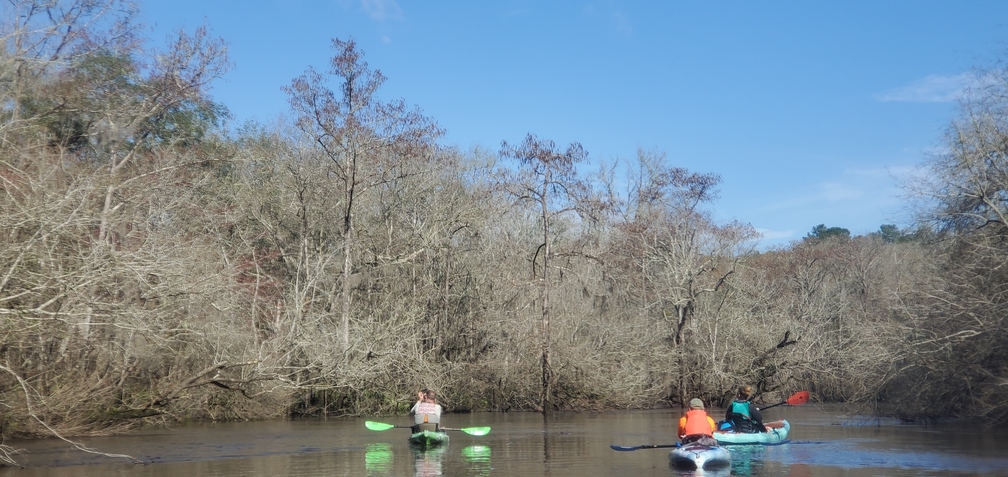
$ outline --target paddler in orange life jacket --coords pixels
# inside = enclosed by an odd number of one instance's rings
[[[427,389],[424,389],[418,392],[418,402],[414,404],[410,411],[410,415],[414,417],[414,424],[411,428],[412,432],[415,433],[426,430],[431,431],[437,431],[439,428],[442,407],[436,403],[436,396],[435,392]]]
[[[712,434],[716,427],[713,419],[706,413],[702,400],[694,398],[689,401],[689,409],[679,421],[678,432],[682,444],[698,441],[705,445],[717,445]]]

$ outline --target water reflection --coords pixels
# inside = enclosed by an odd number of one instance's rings
[[[681,477],[728,477],[734,475],[730,467],[718,468],[720,469],[685,471],[676,469],[674,465],[670,461],[670,468],[674,471],[676,476]]]
[[[387,443],[374,443],[368,445],[365,452],[365,467],[368,475],[388,475],[391,471],[393,467],[393,459],[394,455],[392,445]]]
[[[484,436],[457,436],[443,452],[413,454],[403,431],[377,433],[363,426],[360,419],[304,420],[182,426],[169,430],[145,430],[129,436],[87,439],[86,444],[104,451],[129,454],[151,464],[142,466],[117,462],[70,449],[62,440],[13,442],[8,445],[26,449],[23,459],[26,469],[0,468],[0,477],[74,477],[82,475],[145,477],[205,476],[210,477],[272,477],[278,475],[343,475],[376,477],[421,475],[452,476],[487,476],[502,475],[568,477],[644,476],[833,477],[917,477],[923,475],[949,477],[1008,476],[1008,429],[983,430],[951,426],[929,427],[888,424],[869,426],[836,425],[838,413],[815,407],[786,409],[788,421],[795,423],[793,441],[777,446],[733,446],[731,471],[681,472],[669,468],[668,449],[644,449],[634,452],[614,452],[610,444],[668,443],[676,431],[679,410],[637,411],[557,415],[546,428],[539,413],[481,413],[455,416],[461,425],[491,425],[495,432]]]
[[[765,446],[761,445],[739,445],[737,446],[731,446],[730,450],[732,455],[732,466],[733,474],[739,476],[746,476],[763,475],[762,469],[765,458]]]
[[[414,461],[414,475],[417,477],[437,477],[443,475],[442,462],[449,447],[447,444],[429,449],[425,449],[411,448]]]
[[[451,451],[451,447],[447,445],[426,450],[387,443],[374,443],[367,445],[364,455],[366,472],[368,476],[377,477],[396,475],[402,475],[403,468],[395,466],[395,454],[409,452],[411,457],[413,476],[418,477],[436,477],[446,475],[452,475],[458,473],[460,465],[465,465],[465,471],[463,475],[474,476],[486,476],[491,474],[492,468],[491,463],[492,451],[490,446],[484,445],[470,445],[460,450],[461,460]]]
[[[722,476],[755,477],[786,475],[790,477],[810,477],[808,466],[799,464],[791,465],[790,468],[781,465],[768,455],[768,449],[772,447],[785,447],[789,444],[785,443],[772,446],[762,445],[733,445],[729,446],[731,454],[731,464],[730,468],[707,470],[687,471],[679,470],[671,463],[669,464],[675,475],[682,477],[691,476]]]
[[[678,475],[729,475],[741,477],[754,477],[784,475],[791,477],[811,477],[809,466],[802,464],[794,464],[789,466],[781,465],[771,454],[788,453],[789,441],[784,443],[771,445],[730,445],[731,457],[730,473],[723,470],[709,471],[705,473],[682,473]]]
[[[490,474],[491,470],[491,447],[483,445],[470,445],[462,450],[462,455],[468,465],[469,475],[474,476],[485,476]]]

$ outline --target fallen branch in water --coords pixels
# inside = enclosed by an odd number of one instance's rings
[[[134,463],[141,463],[143,462],[129,455],[108,453],[102,452],[88,447],[81,443],[65,438],[57,431],[51,427],[42,419],[36,415],[33,409],[31,396],[33,391],[28,384],[16,373],[6,366],[0,365],[0,370],[4,371],[14,377],[20,385],[24,393],[28,415],[40,424],[54,436],[59,439],[70,444],[76,449],[85,452],[112,458],[120,458],[127,459]],[[0,448],[0,461],[6,462],[10,459],[9,464],[20,466],[13,458],[12,455],[5,452],[7,449]],[[13,454],[18,452],[12,448]]]

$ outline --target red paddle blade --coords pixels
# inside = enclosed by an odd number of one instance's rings
[[[786,401],[788,405],[798,405],[806,403],[809,399],[809,391],[801,391],[796,393],[789,397]]]

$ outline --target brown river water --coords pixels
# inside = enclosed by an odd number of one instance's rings
[[[366,418],[252,422],[189,425],[166,429],[146,429],[127,436],[79,439],[84,445],[106,453],[128,454],[144,462],[139,464],[82,452],[59,440],[48,440],[5,443],[23,451],[18,457],[24,468],[0,468],[0,477],[77,476],[481,476],[685,476],[689,475],[823,477],[909,476],[1008,476],[1008,431],[949,424],[923,426],[866,418],[844,412],[839,406],[808,405],[767,409],[765,419],[788,419],[792,426],[788,443],[771,446],[731,446],[732,468],[715,472],[682,472],[669,467],[668,448],[615,452],[609,445],[674,444],[679,410],[670,410],[559,414],[546,422],[536,413],[495,413],[445,414],[442,425],[454,427],[491,426],[491,432],[481,438],[452,430],[449,446],[437,451],[415,452],[407,445],[408,429],[368,430],[364,425]],[[366,419],[393,424],[409,424],[406,417],[385,416]],[[724,410],[710,409],[716,420]]]

